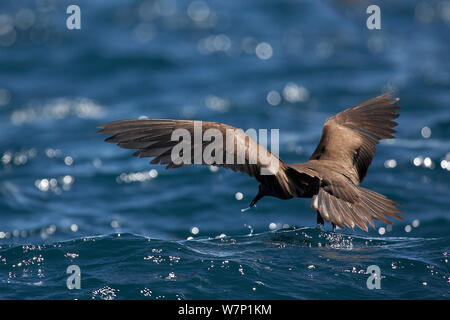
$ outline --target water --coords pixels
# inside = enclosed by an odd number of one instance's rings
[[[5,1],[0,4],[0,299],[201,299],[328,299],[333,298],[374,299],[449,298],[450,113],[449,4],[444,1],[411,1],[381,2],[382,30],[370,31],[365,28],[366,6],[336,1],[257,1],[195,2],[175,0],[145,1],[78,1],[82,14],[82,30],[68,31],[65,25],[67,1]],[[396,221],[392,228],[379,224],[371,232],[318,230],[309,200],[279,200],[265,197],[256,208],[241,213],[257,192],[257,182],[242,174],[196,166],[171,171],[130,156],[131,152],[103,142],[94,127],[108,121],[141,117],[215,120],[243,128],[280,128],[280,157],[287,162],[306,161],[320,139],[322,121],[340,110],[387,90],[394,90],[402,106],[396,140],[381,143],[363,185],[403,203],[404,221]],[[365,273],[369,265],[381,267],[381,290],[368,290]],[[81,270],[81,290],[67,290],[67,266],[78,265]]]

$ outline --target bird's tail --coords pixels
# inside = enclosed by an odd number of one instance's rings
[[[368,231],[367,221],[374,228],[374,219],[390,224],[393,223],[386,217],[391,217],[402,220],[402,218],[398,213],[402,212],[395,206],[401,203],[393,201],[378,193],[355,185],[356,190],[352,197],[345,200],[329,193],[321,187],[318,193],[317,198],[313,197],[312,207],[318,211],[324,220],[332,223],[343,229],[347,226],[353,229],[356,225],[363,230]]]
[[[359,193],[359,197],[358,201],[353,204],[354,211],[358,212],[363,215],[372,227],[374,227],[373,218],[391,225],[392,223],[386,216],[392,217],[400,220],[404,220],[398,213],[402,212],[395,206],[402,204],[400,203],[389,199],[383,195],[365,188],[358,187]]]

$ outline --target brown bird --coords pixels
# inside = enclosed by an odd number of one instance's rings
[[[327,119],[323,127],[321,139],[317,147],[307,162],[291,164],[285,163],[247,135],[233,127],[218,122],[202,122],[202,133],[209,129],[217,129],[224,138],[219,148],[224,160],[212,162],[202,158],[195,161],[195,152],[191,152],[191,163],[220,166],[245,173],[259,181],[259,190],[249,207],[253,207],[263,196],[273,196],[281,199],[302,198],[312,198],[311,206],[317,213],[317,223],[322,226],[325,221],[332,222],[333,230],[337,226],[343,229],[347,226],[354,229],[355,225],[368,232],[367,221],[374,228],[374,218],[389,224],[393,224],[386,216],[402,219],[397,213],[402,212],[395,207],[401,203],[390,200],[380,194],[359,186],[366,174],[376,150],[376,146],[380,140],[393,138],[394,128],[398,124],[394,121],[399,115],[396,111],[402,107],[394,105],[399,99],[393,98],[391,92],[362,102]],[[154,119],[141,119],[110,122],[98,127],[101,134],[114,134],[104,141],[117,143],[119,147],[130,149],[139,149],[132,155],[140,157],[154,157],[150,164],[164,164],[168,168],[175,168],[188,165],[174,161],[172,154],[173,148],[180,141],[172,141],[172,133],[177,129],[185,129],[194,137],[195,126],[194,121],[188,120]],[[245,161],[237,162],[239,146],[245,150]],[[203,151],[211,141],[202,141],[201,146]],[[273,174],[261,174],[263,168],[273,171]],[[227,151],[229,140],[236,148]],[[234,135],[226,135],[227,129],[233,129]],[[224,159],[228,156],[235,160],[232,164]],[[272,162],[262,161],[264,153]],[[256,156],[254,147],[259,147],[259,151]]]

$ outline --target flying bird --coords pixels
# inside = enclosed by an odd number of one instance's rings
[[[374,228],[374,219],[390,224],[393,224],[387,217],[402,219],[401,212],[396,206],[401,203],[388,199],[383,195],[360,186],[366,174],[376,150],[376,145],[383,139],[392,139],[395,132],[394,128],[397,124],[394,120],[400,115],[396,112],[402,107],[394,104],[400,99],[392,97],[392,93],[387,93],[351,107],[327,119],[324,124],[320,141],[309,160],[303,163],[285,163],[243,132],[231,126],[216,122],[202,122],[202,130],[215,129],[222,133],[224,138],[220,146],[224,160],[212,164],[248,174],[259,182],[258,193],[251,202],[249,208],[253,207],[263,196],[270,196],[282,199],[303,198],[312,198],[311,207],[317,214],[317,224],[323,227],[324,221],[331,222],[334,231],[336,226],[342,229],[349,227],[353,229],[357,227],[368,232],[367,222]],[[151,164],[162,164],[169,168],[178,168],[188,164],[175,162],[171,153],[178,141],[172,141],[172,134],[177,129],[186,129],[193,137],[196,123],[192,120],[152,119],[138,119],[109,122],[98,127],[100,134],[113,134],[104,141],[118,144],[120,148],[137,149],[133,156],[153,158]],[[232,148],[231,157],[236,160],[239,147],[245,150],[245,161],[233,162],[225,161],[225,156],[231,156],[226,144],[231,138],[236,148]],[[277,170],[272,174],[262,174],[262,169],[272,170],[274,163]],[[210,161],[201,159],[195,163],[211,165]],[[208,141],[202,141],[201,145],[202,151],[209,145]],[[264,153],[269,156],[271,162],[263,161],[262,157]],[[229,129],[233,129],[234,137],[226,134]],[[263,151],[255,155],[255,145]],[[191,155],[194,164],[194,151]]]

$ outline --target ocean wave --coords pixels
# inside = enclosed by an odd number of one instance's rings
[[[9,290],[4,297],[13,298],[26,294],[25,298],[37,297],[41,298],[118,299],[134,298],[173,299],[208,298],[234,298],[238,289],[242,298],[323,298],[324,286],[329,298],[345,298],[339,295],[333,296],[340,288],[352,295],[356,293],[362,298],[379,298],[379,293],[367,289],[365,282],[368,276],[365,271],[369,265],[378,264],[382,273],[383,293],[385,297],[402,298],[426,298],[447,297],[441,289],[448,286],[450,279],[448,271],[448,252],[441,249],[448,243],[449,238],[384,237],[378,238],[323,231],[313,228],[290,228],[256,234],[187,240],[160,240],[129,233],[88,237],[42,245],[2,245],[0,251],[0,288]],[[66,286],[66,268],[70,265],[78,265],[81,270],[81,290],[69,290]],[[406,249],[415,253],[407,256],[400,254]],[[394,291],[396,284],[401,286],[402,290]],[[331,278],[334,282],[327,284]],[[429,284],[433,289],[427,290]]]

